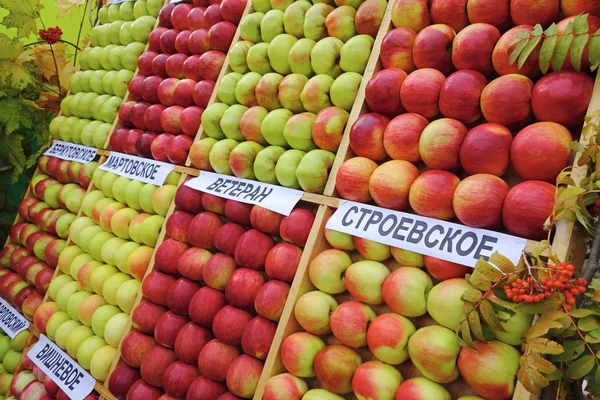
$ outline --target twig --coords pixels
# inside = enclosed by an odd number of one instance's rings
[[[597,220],[595,228],[595,235],[592,242],[590,253],[587,260],[584,262],[582,277],[589,283],[600,269],[600,264],[599,260],[600,254],[600,220]]]
[[[78,51],[75,52],[73,60],[73,66],[76,66],[77,56],[80,49],[79,47],[80,39],[82,31],[85,18],[88,5],[88,1],[86,1],[85,4],[84,11],[83,11],[79,29],[77,38],[76,45],[74,46]]]

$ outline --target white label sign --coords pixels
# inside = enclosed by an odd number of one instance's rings
[[[31,349],[28,354],[33,363],[39,367],[45,374],[51,376],[52,380],[73,400],[81,400],[91,393],[94,388],[96,382],[94,378],[89,374],[76,362],[55,344],[42,334],[37,342]]]
[[[167,163],[116,152],[110,152],[107,160],[99,166],[99,169],[107,171],[136,180],[158,186],[162,186],[168,174],[174,169],[174,165]]]
[[[94,160],[97,154],[97,150],[98,149],[77,144],[54,140],[51,145],[43,154],[47,156],[53,156],[64,160],[75,161],[82,163],[88,163]]]
[[[472,228],[458,224],[348,201],[342,200],[338,209],[329,220],[326,226],[329,229],[342,232],[395,247],[442,259],[467,266],[474,267],[480,256],[487,260],[493,253],[498,252],[517,264],[527,243],[525,239],[488,230]]]
[[[303,195],[302,191],[282,187],[250,180],[203,171],[201,171],[199,176],[186,182],[186,186],[197,190],[215,195],[224,198],[238,201],[263,207],[284,215],[289,215]]]
[[[0,298],[0,327],[11,339],[17,336],[21,332],[27,329],[30,324],[28,320],[14,308],[2,298]]]

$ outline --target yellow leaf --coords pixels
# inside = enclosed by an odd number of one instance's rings
[[[531,367],[545,374],[552,374],[557,368],[553,363],[547,360],[536,353],[531,353],[527,355],[527,361]]]
[[[564,348],[556,342],[545,338],[537,338],[526,342],[525,346],[530,350],[538,353],[547,354],[560,354],[564,352]]]
[[[56,0],[55,3],[58,10],[59,10],[58,17],[63,17],[69,15],[78,7],[85,4],[86,0]]]

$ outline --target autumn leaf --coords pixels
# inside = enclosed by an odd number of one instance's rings
[[[17,28],[17,38],[26,37],[37,32],[36,20],[39,16],[39,12],[43,7],[38,0],[0,0],[0,7],[1,7],[9,11],[9,14],[3,18],[2,23],[9,28]]]
[[[87,0],[56,0],[55,3],[58,10],[59,10],[58,17],[62,17],[67,16],[74,12],[75,9],[80,6],[85,4]]]

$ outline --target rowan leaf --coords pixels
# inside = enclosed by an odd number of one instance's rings
[[[586,317],[590,315],[600,315],[600,312],[596,310],[590,309],[585,308],[583,309],[574,308],[569,311],[569,314],[573,317],[578,318],[582,318]]]
[[[580,71],[583,54],[585,47],[588,42],[589,38],[589,34],[583,34],[576,37],[575,38],[572,45],[570,55],[572,64],[576,71]]]
[[[585,332],[589,332],[596,329],[600,328],[600,324],[597,318],[593,315],[590,315],[580,319],[579,320],[577,325],[579,329]]]
[[[590,62],[593,67],[597,67],[600,63],[600,36],[595,35],[590,38],[588,49],[588,57]],[[594,71],[594,69],[591,70]]]
[[[506,274],[511,273],[515,271],[515,265],[506,257],[497,252],[492,254],[488,261],[490,263],[497,267],[501,271]]]
[[[558,343],[552,340],[545,338],[541,337],[530,340],[525,343],[526,348],[531,351],[543,354],[547,354],[554,355],[560,354],[564,352],[564,348]]]
[[[509,64],[514,64],[514,63],[518,58],[525,47],[528,43],[528,39],[529,35],[526,31],[527,36],[520,42],[515,46],[509,58]],[[519,31],[517,35],[519,36],[523,31]]]
[[[525,39],[529,38],[530,34],[530,32],[525,30],[519,30],[517,33],[517,37],[523,39]]]
[[[561,323],[557,321],[553,321],[549,320],[543,321],[539,318],[529,329],[526,334],[526,339],[533,339],[539,337],[545,336],[551,329],[558,329],[563,327]]]
[[[488,262],[481,258],[477,262],[475,268],[475,272],[478,271],[484,275],[493,282],[496,282],[502,279],[503,275],[501,271]]]
[[[531,367],[539,371],[544,374],[550,374],[557,370],[557,367],[553,363],[542,357],[536,353],[530,353],[527,357],[527,361]]]
[[[556,23],[552,23],[544,32],[545,37],[546,36],[550,36],[555,35],[558,33],[558,29]]]
[[[563,35],[571,34],[573,31],[574,27],[574,23],[571,19],[571,21],[569,21],[566,27],[562,33],[563,33]]]
[[[579,35],[587,33],[589,29],[588,16],[587,14],[583,15],[579,15],[574,18],[573,23],[574,28],[574,32]]]
[[[468,321],[471,331],[477,340],[483,341],[487,341],[483,333],[480,319],[479,314],[477,311],[473,311],[468,314]]]
[[[462,339],[469,348],[475,349],[473,342],[469,325],[469,323],[465,318],[461,324],[461,335]]]
[[[568,34],[565,30],[565,33],[558,41],[555,49],[553,54],[552,63],[554,71],[560,71],[563,66],[571,44],[573,40],[573,34]]]
[[[565,378],[574,380],[582,378],[588,374],[593,368],[595,364],[594,357],[588,354],[581,357],[575,361],[569,366],[565,372]]]
[[[473,303],[467,302],[463,302],[463,307],[462,307],[465,314],[467,314],[472,311],[474,310],[475,306]]]
[[[537,387],[539,387],[543,388],[547,387],[550,383],[546,377],[542,375],[539,371],[533,368],[527,368],[527,374],[532,383]]]
[[[528,372],[529,368],[519,368],[517,375],[518,380],[529,393],[535,394],[539,394],[543,388],[534,384],[530,378]]]
[[[585,338],[584,338],[587,343],[595,344],[600,343],[600,329],[596,329],[586,334]]]
[[[482,299],[483,295],[481,291],[477,289],[472,288],[467,290],[462,294],[461,299],[464,301],[472,303],[476,303]]]
[[[489,278],[488,278],[478,271],[476,269],[467,279],[469,283],[479,290],[484,291],[491,289],[492,285],[492,283]]]
[[[489,300],[485,299],[480,304],[480,309],[481,315],[486,323],[495,331],[505,332],[505,330],[502,326]]]
[[[539,44],[542,38],[541,36],[536,36],[528,40],[527,44],[519,56],[518,61],[518,68],[521,69],[533,51]],[[540,34],[541,35],[542,31]]]
[[[564,351],[562,353],[549,356],[549,360],[552,362],[568,362],[573,360],[579,357],[585,350],[585,343],[581,340],[572,340],[564,343],[563,348]]]

